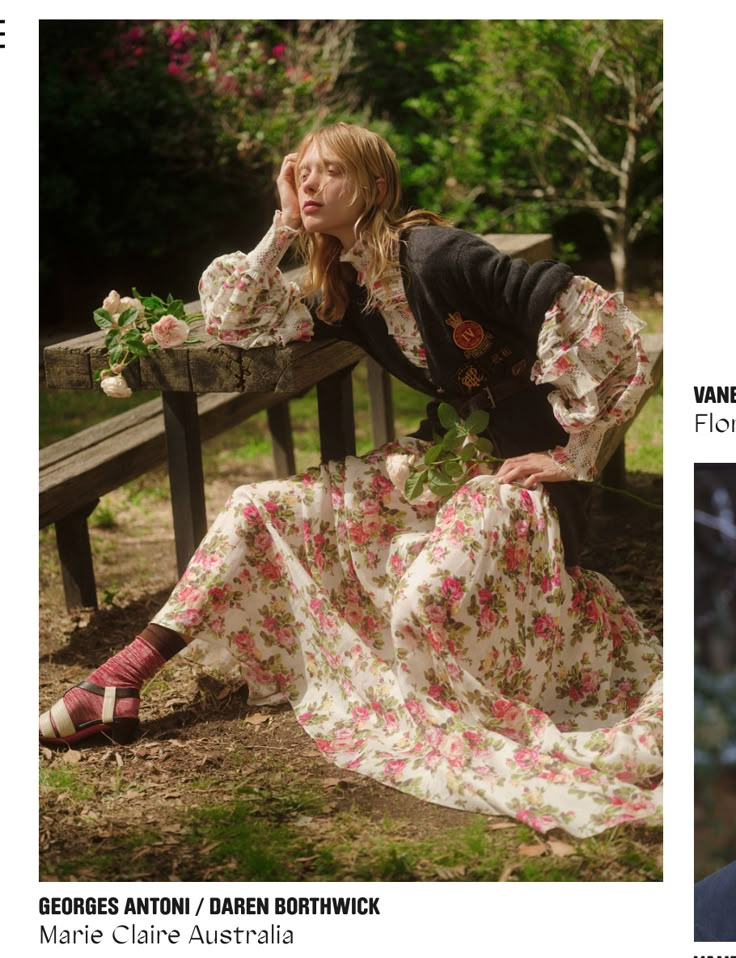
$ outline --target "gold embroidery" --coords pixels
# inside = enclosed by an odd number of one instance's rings
[[[485,353],[491,347],[492,337],[479,323],[469,320],[464,320],[459,312],[449,313],[446,323],[453,329],[453,341],[457,347],[461,349],[467,358],[475,358]]]

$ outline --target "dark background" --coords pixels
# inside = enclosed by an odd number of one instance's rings
[[[614,198],[619,184],[583,159],[570,142],[549,132],[562,116],[572,116],[614,162],[621,154],[624,132],[612,119],[626,111],[620,89],[601,73],[589,74],[590,59],[602,50],[614,70],[635,72],[644,90],[661,76],[661,24],[642,21],[40,21],[41,233],[41,328],[45,334],[91,329],[91,313],[111,288],[196,298],[196,284],[204,266],[220,252],[252,248],[267,227],[278,201],[274,181],[281,156],[311,127],[337,119],[363,123],[386,135],[401,161],[406,206],[437,209],[462,227],[482,232],[553,232],[561,256],[605,286],[614,285],[608,243],[600,216],[577,207],[583,198]],[[641,133],[640,157],[627,202],[632,220],[651,204],[646,225],[631,248],[627,288],[651,294],[661,288],[661,110]]]

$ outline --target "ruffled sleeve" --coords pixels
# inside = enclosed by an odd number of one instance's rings
[[[281,345],[298,340],[310,340],[313,334],[313,321],[298,284],[286,281],[278,265],[299,232],[281,224],[281,214],[277,210],[272,227],[256,248],[249,253],[236,252],[217,257],[204,272],[199,284],[201,306],[207,332],[225,342],[246,348]]]
[[[547,313],[539,334],[537,360],[532,370],[532,380],[536,383],[548,383],[555,387],[548,397],[557,419],[570,436],[567,444],[550,451],[553,458],[573,479],[592,480],[597,475],[596,461],[603,438],[608,429],[632,417],[639,401],[651,384],[651,369],[638,334],[644,324],[624,305],[622,293],[609,293],[586,277],[575,277]]]

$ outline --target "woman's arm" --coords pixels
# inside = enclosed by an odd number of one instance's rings
[[[550,450],[551,457],[570,479],[592,480],[597,475],[596,461],[601,444],[608,429],[632,417],[642,396],[651,384],[651,366],[640,342],[639,331],[644,325],[624,304],[622,294],[608,292],[586,277],[575,277],[569,287],[560,295],[546,315],[538,340],[538,359],[532,370],[532,380],[537,383],[549,383],[555,387],[548,397],[557,419],[570,436],[566,445]]]
[[[277,181],[281,205],[267,234],[254,250],[246,254],[238,252],[218,257],[205,271],[198,286],[207,332],[226,342],[248,348],[260,346],[281,345],[297,340],[311,339],[313,334],[313,319],[304,301],[298,284],[285,281],[278,265],[302,227],[294,175],[296,154],[289,154],[284,158]]]

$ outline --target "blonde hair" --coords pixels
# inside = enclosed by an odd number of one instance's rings
[[[416,210],[401,216],[399,209],[401,196],[399,167],[394,151],[381,136],[359,126],[340,122],[309,133],[302,141],[297,152],[296,170],[310,147],[329,151],[344,169],[349,190],[353,190],[348,202],[364,198],[365,206],[355,225],[356,240],[364,243],[369,256],[366,310],[375,305],[371,287],[398,264],[400,231],[419,225],[444,225],[445,221],[438,215],[426,210]],[[321,292],[322,297],[316,313],[326,322],[335,323],[342,319],[348,303],[348,287],[342,271],[339,257],[343,250],[340,240],[330,235],[304,233],[300,238],[300,250],[307,266],[302,288],[306,296]],[[385,194],[380,198],[375,186],[379,178],[385,183]]]

